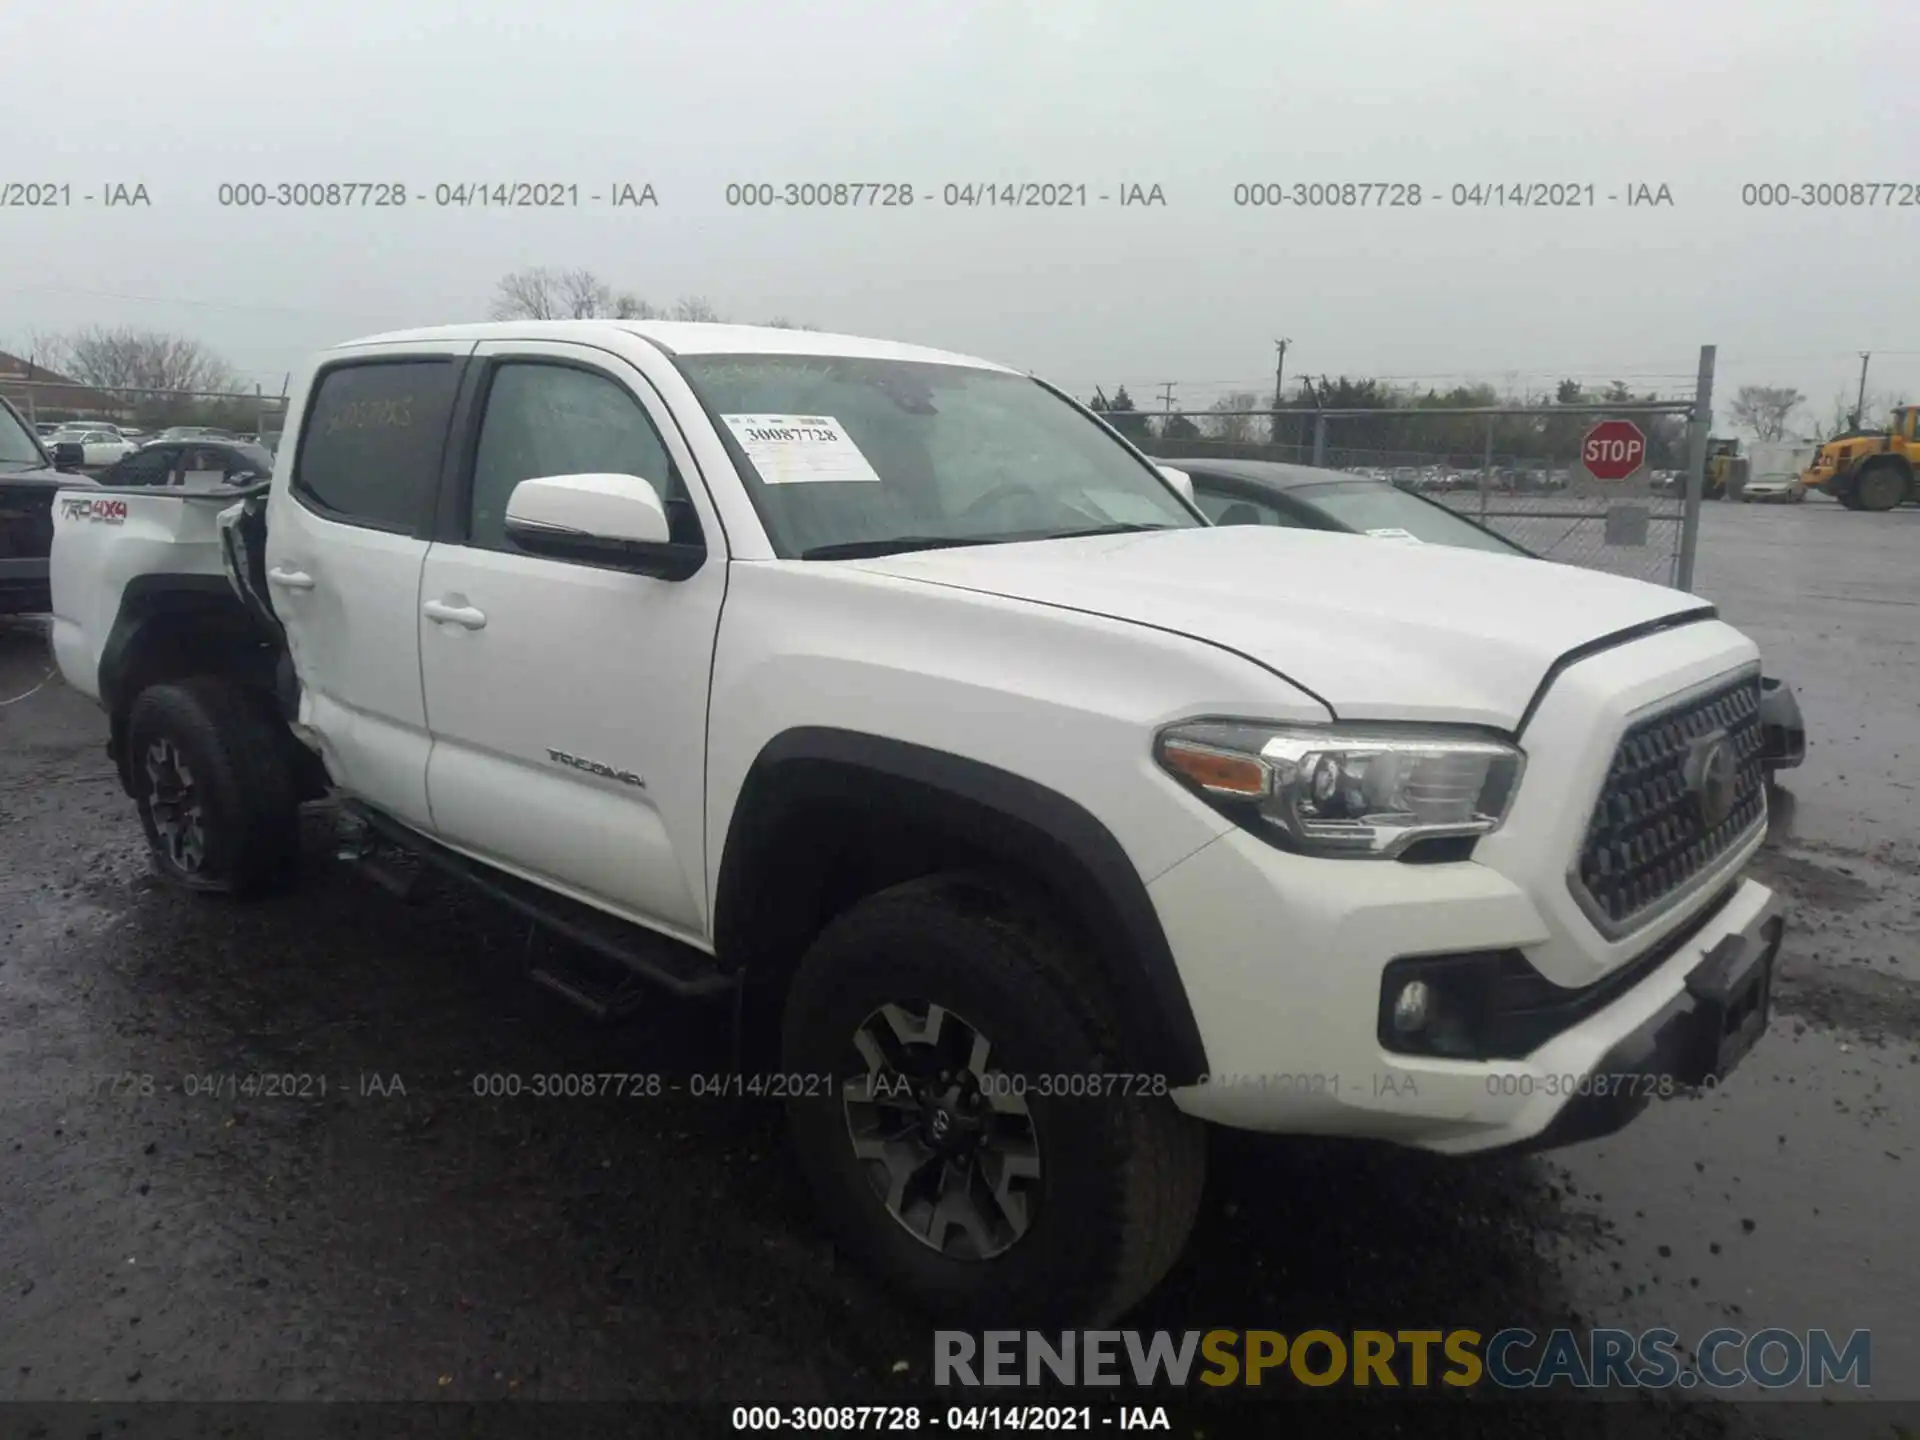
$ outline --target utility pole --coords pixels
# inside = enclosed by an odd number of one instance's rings
[[[1700,352],[1694,401],[1687,429],[1688,461],[1680,546],[1675,562],[1674,586],[1684,592],[1692,589],[1697,551],[1701,503],[1703,498],[1706,455],[1709,445],[1713,383],[1717,346],[1702,346]]]
[[[1862,364],[1858,395],[1852,428],[1859,429],[1864,424],[1864,401],[1870,352],[1860,352]]]
[[[1284,360],[1287,347],[1290,343],[1290,339],[1277,339],[1275,343],[1277,352],[1273,406],[1275,413],[1271,418],[1270,433],[1270,443],[1276,445],[1280,444],[1280,433],[1281,417],[1279,413],[1283,406],[1283,390]]]
[[[1162,382],[1163,399],[1163,434],[1165,425],[1172,420],[1174,382]]]

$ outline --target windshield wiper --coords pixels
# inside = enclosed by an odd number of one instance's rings
[[[1111,524],[1082,529],[1063,530],[1046,532],[1029,537],[1035,539],[1054,539],[1077,538],[1167,530],[1181,527],[1158,523],[1132,522],[1118,522]]]
[[[991,543],[996,543],[996,536],[898,536],[881,539],[867,539],[820,545],[801,551],[799,558],[805,560],[877,557],[892,554]]]

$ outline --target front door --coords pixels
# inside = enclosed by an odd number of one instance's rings
[[[478,347],[471,454],[425,562],[417,620],[428,717],[434,739],[427,789],[440,839],[458,849],[627,918],[695,943],[705,939],[704,768],[708,685],[727,570],[720,529],[676,427],[642,373],[609,352],[565,343],[487,342]],[[530,555],[505,538],[503,521],[508,495],[521,479],[579,473],[625,475],[659,493],[678,541],[706,543],[710,558],[692,577],[678,581]]]

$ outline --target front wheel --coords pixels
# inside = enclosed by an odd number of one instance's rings
[[[1205,1172],[1205,1127],[1176,1109],[1150,1077],[1119,1075],[1120,1041],[1095,973],[1039,905],[990,880],[951,875],[912,881],[868,898],[830,924],[808,951],[790,991],[783,1023],[784,1068],[790,1073],[832,1078],[832,1088],[793,1102],[789,1118],[799,1162],[839,1243],[871,1271],[924,1310],[957,1320],[1098,1324],[1121,1314],[1160,1281],[1182,1252],[1199,1207]]]
[[[1857,508],[1872,512],[1881,512],[1894,509],[1908,498],[1911,486],[1910,478],[1900,464],[1883,462],[1865,467],[1854,487]]]
[[[299,853],[298,802],[294,777],[278,735],[259,704],[242,687],[220,677],[200,677],[151,687],[138,696],[129,714],[125,738],[132,789],[155,868],[164,878],[202,893],[242,896],[269,890],[290,877]]]

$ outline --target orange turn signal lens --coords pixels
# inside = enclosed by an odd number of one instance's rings
[[[1259,760],[1178,741],[1167,741],[1162,748],[1163,761],[1168,768],[1210,792],[1259,799],[1268,793],[1268,768]]]

